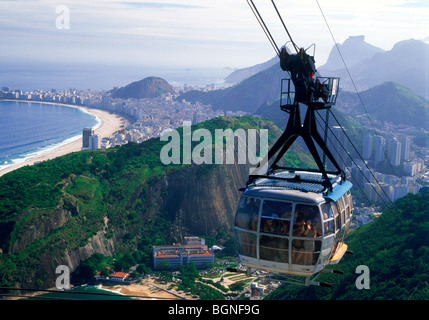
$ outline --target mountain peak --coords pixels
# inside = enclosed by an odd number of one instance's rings
[[[365,40],[365,36],[363,35],[360,35],[356,36],[350,36],[344,41],[344,45],[348,43],[355,43],[364,42]]]
[[[110,91],[113,98],[120,98],[124,99],[133,98],[137,99],[150,98],[154,98],[166,93],[173,93],[174,91],[173,87],[165,80],[161,78],[151,76],[138,81],[133,82],[129,84],[124,87],[118,88],[113,89]]]
[[[332,48],[327,63],[323,67],[324,69],[335,70],[340,69],[344,67],[342,61],[337,49],[337,45],[344,59],[348,66],[351,66],[363,60],[368,59],[372,57],[376,54],[385,51],[364,41],[366,36],[362,35],[357,36],[350,36],[345,40],[343,44],[338,44]]]

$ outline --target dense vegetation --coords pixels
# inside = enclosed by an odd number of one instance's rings
[[[392,82],[386,82],[367,90],[360,92],[360,100],[356,93],[348,92],[341,92],[339,97],[337,103],[347,110],[350,115],[366,118],[371,114],[371,118],[383,123],[391,123],[397,125],[405,125],[415,127],[419,129],[428,127],[429,108],[429,103],[427,99],[417,95],[411,90],[399,84]],[[363,110],[362,102],[366,106]],[[369,114],[362,114],[367,111]]]
[[[170,172],[181,171],[185,175],[195,174],[201,177],[214,170],[221,170],[214,165],[192,165],[176,164],[164,165],[160,160],[160,150],[167,143],[156,139],[151,139],[140,144],[130,143],[124,146],[103,150],[91,150],[78,152],[13,171],[0,177],[0,259],[0,284],[7,286],[31,286],[42,287],[49,282],[48,270],[66,254],[83,247],[88,244],[88,240],[102,230],[106,231],[105,238],[114,240],[116,253],[115,258],[121,261],[124,254],[129,253],[136,263],[143,263],[149,266],[152,246],[168,243],[169,237],[175,230],[174,219],[153,200],[153,191],[148,189],[149,182],[163,177]],[[274,142],[280,131],[271,122],[249,117],[236,118],[222,117],[192,127],[193,132],[199,128],[205,128],[214,136],[215,129],[262,128],[269,129],[269,144]],[[229,228],[207,236],[219,236],[226,242],[231,236]],[[198,145],[200,141],[193,141],[193,146]],[[182,128],[177,131],[182,135]]]
[[[166,81],[164,79],[156,77],[148,77],[139,81],[132,82],[124,87],[111,89],[110,93],[112,98],[118,98],[125,99],[132,98],[136,99],[153,98],[158,97],[166,93],[173,93],[174,91],[173,87]]]
[[[318,280],[332,283],[332,288],[311,287],[305,288],[286,285],[271,294],[270,299],[313,299],[372,300],[377,299],[400,300],[428,300],[429,294],[429,191],[423,194],[409,195],[396,201],[394,206],[385,210],[381,216],[373,222],[351,232],[346,239],[349,249],[355,254],[345,256],[335,268],[344,271],[344,275],[322,274]],[[358,289],[356,284],[361,273],[356,271],[359,265],[366,265],[369,269],[369,289]]]

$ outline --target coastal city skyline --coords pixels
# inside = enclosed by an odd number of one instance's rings
[[[78,90],[56,90],[27,92],[17,89],[11,90],[5,87],[0,93],[0,98],[21,101],[45,102],[88,107],[90,111],[100,110],[119,115],[127,120],[120,129],[103,138],[96,134],[97,148],[109,148],[130,142],[141,143],[151,138],[159,137],[163,132],[181,127],[186,121],[195,124],[221,116],[243,116],[249,114],[242,111],[237,112],[218,110],[213,110],[212,106],[197,102],[191,103],[185,100],[180,101],[176,99],[185,88],[175,87],[175,93],[164,94],[156,98],[130,99],[112,98],[108,92],[104,91]],[[424,163],[429,155],[429,151],[425,148],[412,147],[420,153],[426,155],[425,160],[416,156],[414,151],[410,158],[410,138],[403,134],[393,134],[398,130],[388,125],[376,135],[366,134],[361,152],[371,167],[370,171],[364,163],[357,159],[352,164],[350,154],[339,154],[344,164],[348,163],[344,169],[348,174],[355,185],[362,189],[366,199],[378,206],[398,199],[409,193],[417,193],[422,186],[418,181],[429,181],[429,177],[425,171]],[[85,136],[85,131],[89,130],[93,136],[95,132],[90,128],[83,128],[83,137],[80,146],[84,149],[89,147],[89,140]],[[393,172],[378,172],[377,166],[387,160]],[[364,206],[355,210],[357,215],[371,212],[375,209]],[[357,219],[358,223],[365,224],[373,220],[364,215]],[[186,90],[198,89],[204,91],[214,90],[214,85],[204,88],[185,87]],[[341,138],[341,131],[334,134]],[[339,149],[338,145],[334,147],[335,151]],[[397,128],[403,130],[403,126]]]

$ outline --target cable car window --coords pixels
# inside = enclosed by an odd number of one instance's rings
[[[321,241],[309,240],[304,240],[294,239],[292,242],[292,264],[307,265],[313,265],[317,262],[320,252],[321,245]]]
[[[256,231],[260,204],[261,200],[259,198],[255,198],[243,196],[240,201],[238,206],[235,223],[235,226],[243,229]]]
[[[282,238],[273,236],[261,235],[260,238],[259,253],[260,251],[260,259],[284,263],[288,263],[289,259],[288,257],[289,253],[288,246],[289,248],[289,242],[287,238]]]
[[[323,203],[321,206],[322,214],[323,218],[324,236],[334,233],[334,223],[332,210],[330,204],[326,203]]]
[[[345,224],[347,218],[346,213],[346,209],[348,208],[347,203],[346,196],[345,194],[340,198],[342,199],[343,207],[342,212],[341,210],[342,224]]]
[[[261,220],[260,231],[264,233],[287,235],[289,234],[290,219],[292,210],[292,204],[287,202],[268,200],[264,200],[263,204]]]
[[[256,258],[256,234],[235,229],[234,232],[235,232],[235,236],[234,236],[236,244],[236,247],[240,255],[252,257]]]
[[[307,228],[315,227],[320,221],[320,214],[318,206],[310,205],[298,204],[295,206],[294,223],[292,234],[293,236],[302,237],[305,230]]]
[[[343,201],[344,194],[342,197],[341,196],[337,202],[339,206],[339,212],[343,211],[344,209],[344,199]]]
[[[340,219],[340,215],[338,213],[337,207],[336,203],[331,203],[331,207],[333,214],[333,216],[335,220],[335,227],[336,231],[340,229],[341,227]]]
[[[346,196],[347,194],[346,200],[347,198],[347,202],[350,207],[351,210],[352,208],[352,201],[350,189],[348,192],[347,190]]]

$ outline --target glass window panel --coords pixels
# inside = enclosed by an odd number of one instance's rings
[[[264,235],[260,235],[260,241],[259,245],[260,259],[272,261],[277,262],[288,263],[289,259],[289,253],[288,246],[289,248],[289,243],[287,238],[283,238]]]
[[[339,207],[339,212],[340,212],[344,209],[344,205],[343,200],[344,194],[338,201],[337,203]]]
[[[292,204],[287,202],[268,200],[264,200],[263,204],[260,228],[261,232],[274,234],[289,235],[289,230],[292,207]]]
[[[316,227],[320,222],[320,216],[319,207],[313,205],[309,205],[297,204],[295,208],[294,222],[292,235],[298,237],[306,237],[310,229],[312,233],[316,234]]]
[[[324,234],[325,236],[330,234],[334,233],[334,225],[332,208],[331,208],[330,204],[326,203],[323,203],[321,206],[322,213],[323,219],[323,224]]]
[[[321,241],[308,240],[304,240],[294,239],[292,242],[292,263],[302,265],[312,265],[316,264],[320,253]]]
[[[246,232],[235,229],[235,240],[237,249],[240,255],[242,255],[256,258],[256,234],[254,233]]]
[[[331,208],[333,212],[333,214],[335,221],[335,231],[340,230],[341,226],[340,215],[338,213],[337,209],[337,205],[335,203],[331,203]]]
[[[275,217],[281,219],[288,219],[288,221],[291,217],[292,208],[292,204],[290,203],[281,201],[265,200],[263,204],[262,216],[270,216]]]
[[[261,200],[259,198],[255,198],[243,196],[240,201],[238,206],[235,223],[235,226],[243,229],[256,231],[257,227],[259,208]]]

